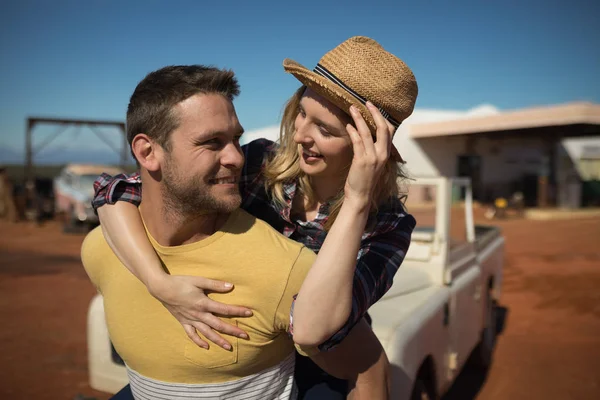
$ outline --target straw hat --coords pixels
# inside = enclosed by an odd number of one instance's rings
[[[410,68],[401,60],[392,54],[384,50],[382,46],[374,40],[364,36],[356,36],[345,41],[324,55],[313,71],[290,59],[285,59],[283,65],[286,72],[292,74],[305,85],[326,98],[347,113],[350,105],[355,105],[361,112],[373,133],[376,129],[375,122],[365,105],[367,99],[379,108],[385,118],[397,128],[413,111],[418,92],[416,80]],[[396,160],[403,161],[394,146]]]

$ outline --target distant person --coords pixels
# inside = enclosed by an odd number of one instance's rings
[[[8,175],[6,168],[0,165],[0,217],[4,218],[10,222],[18,222],[18,216],[17,209],[13,193],[14,191],[13,185]]]
[[[367,369],[364,363],[379,365],[360,388],[367,398],[386,398],[386,357],[367,326],[361,323],[348,338],[356,340],[345,355],[350,365],[336,364],[329,354],[315,348],[329,335],[330,325],[313,323],[326,311],[341,326],[343,322],[336,314],[349,314],[351,293],[336,291],[338,279],[343,282],[349,270],[351,276],[376,184],[390,154],[391,131],[378,109],[369,108],[377,124],[376,145],[364,118],[357,112],[351,122],[358,127],[349,129],[354,145],[352,165],[339,218],[333,226],[319,256],[302,244],[286,238],[264,222],[239,209],[241,198],[238,185],[245,160],[238,141],[244,130],[238,121],[232,101],[239,89],[232,72],[200,66],[172,66],[151,73],[139,83],[131,97],[127,113],[127,133],[133,154],[139,164],[144,198],[139,207],[145,233],[152,242],[147,252],[159,254],[165,272],[174,275],[187,275],[189,280],[213,291],[212,298],[230,304],[210,310],[221,315],[227,324],[213,316],[229,336],[229,343],[202,349],[184,335],[175,319],[121,263],[108,245],[114,238],[106,239],[98,227],[87,236],[82,246],[82,261],[89,276],[103,296],[107,324],[112,342],[126,364],[133,396],[142,399],[175,398],[218,398],[281,399],[296,398],[297,391],[294,381],[294,340],[299,351],[337,374],[350,377],[350,369],[356,375]],[[236,281],[232,293],[220,293],[230,290],[210,279]],[[294,296],[298,296],[293,333],[289,316]],[[330,292],[348,309],[331,307]],[[247,316],[244,309],[231,303],[241,303],[251,308],[254,315]],[[332,280],[325,288],[322,284],[323,278]],[[317,304],[299,301],[311,297]]]
[[[240,184],[243,209],[268,223],[284,235],[305,245],[321,255],[331,255],[327,244],[333,242],[337,224],[344,230],[355,226],[347,219],[353,185],[362,183],[351,181],[349,174],[355,168],[352,142],[368,131],[379,139],[382,131],[395,131],[400,123],[412,113],[417,95],[417,83],[411,71],[400,59],[384,50],[376,41],[365,37],[352,37],[324,55],[315,69],[311,71],[291,60],[284,60],[284,70],[294,75],[302,84],[286,104],[281,125],[281,136],[278,145],[263,139],[242,146],[246,159]],[[325,352],[341,342],[372,305],[391,287],[394,275],[404,259],[416,221],[402,206],[397,180],[404,177],[398,163],[402,159],[389,142],[393,156],[386,160],[381,176],[375,180],[372,199],[360,224],[366,230],[362,236],[341,242],[347,252],[334,263],[311,271],[309,277],[314,285],[304,285],[295,304],[293,321],[311,321],[311,343],[323,342],[318,348]],[[196,331],[209,340],[222,345],[225,341],[210,329],[221,330],[201,289],[207,289],[197,279],[165,274],[149,243],[137,208],[127,203],[140,204],[143,188],[141,175],[106,177],[99,182],[95,202],[103,228],[113,248],[127,266],[182,324],[190,338],[200,345],[205,344]],[[305,357],[297,357],[296,375],[301,397],[345,398],[348,392],[348,384],[327,374]],[[186,196],[199,195],[202,185],[198,181],[197,188],[188,192]],[[372,153],[372,144],[364,148],[357,144],[362,152]],[[301,333],[296,325],[295,336]],[[233,283],[237,284],[237,277],[232,276]]]

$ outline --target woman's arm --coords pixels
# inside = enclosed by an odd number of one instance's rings
[[[340,328],[349,317],[352,305],[352,284],[356,262],[356,256],[359,249],[361,236],[368,218],[368,207],[362,210],[345,202],[340,211],[336,220],[328,234],[316,260],[307,275],[301,287],[294,305],[293,316],[293,337],[295,342],[301,345],[314,346],[322,343]]]
[[[327,351],[341,342],[346,337],[357,322],[364,317],[368,309],[380,299],[391,287],[395,274],[403,262],[410,243],[411,235],[416,223],[414,218],[410,214],[406,214],[400,200],[380,207],[378,214],[378,222],[373,235],[362,241],[359,256],[356,260],[353,275],[350,316],[339,330],[318,345],[320,351]],[[296,337],[296,315],[293,309],[294,337]],[[336,281],[330,283],[332,286]]]
[[[200,347],[208,348],[208,343],[201,339],[197,332],[201,333],[209,340],[226,349],[231,345],[213,330],[247,339],[247,334],[237,327],[225,323],[213,314],[232,316],[249,316],[252,312],[247,308],[219,303],[210,299],[204,294],[204,290],[226,292],[232,290],[232,285],[224,282],[194,276],[172,276],[166,273],[146,234],[140,214],[135,205],[124,201],[119,201],[113,205],[107,204],[97,209],[103,232],[108,244],[123,264],[146,286],[151,294],[162,302],[183,326],[188,336]]]
[[[293,311],[293,323],[294,341],[301,345],[312,346],[320,344],[340,329],[348,319],[351,311],[353,298],[352,291],[358,252],[370,209],[374,188],[390,155],[392,129],[375,106],[367,104],[377,124],[377,141],[374,142],[368,126],[356,108],[351,106],[350,112],[357,128],[347,124],[347,130],[352,141],[354,155],[344,190],[344,203],[320,250],[317,258],[303,283],[296,300]]]
[[[149,240],[136,240],[141,232],[145,237],[144,227],[136,205],[120,201],[112,205],[108,204],[100,207],[97,211],[104,237],[115,254],[131,273],[137,277],[152,293],[151,283],[159,283],[162,278],[167,275]]]

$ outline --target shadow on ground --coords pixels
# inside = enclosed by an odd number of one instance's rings
[[[70,255],[42,254],[34,252],[12,251],[4,250],[1,251],[0,272],[0,276],[24,276],[46,275],[59,274],[67,272],[71,273],[74,269],[78,269],[84,277],[85,272],[81,264],[81,260],[79,255]]]

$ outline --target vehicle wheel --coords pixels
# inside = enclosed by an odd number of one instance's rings
[[[482,368],[486,369],[490,367],[492,361],[494,348],[496,343],[497,323],[497,311],[495,302],[492,297],[489,291],[486,297],[486,305],[485,326],[482,332],[480,341],[474,351],[472,361],[473,365]]]
[[[426,382],[422,378],[417,378],[416,382],[415,382],[411,396],[410,400],[433,400],[434,398],[427,386]]]

